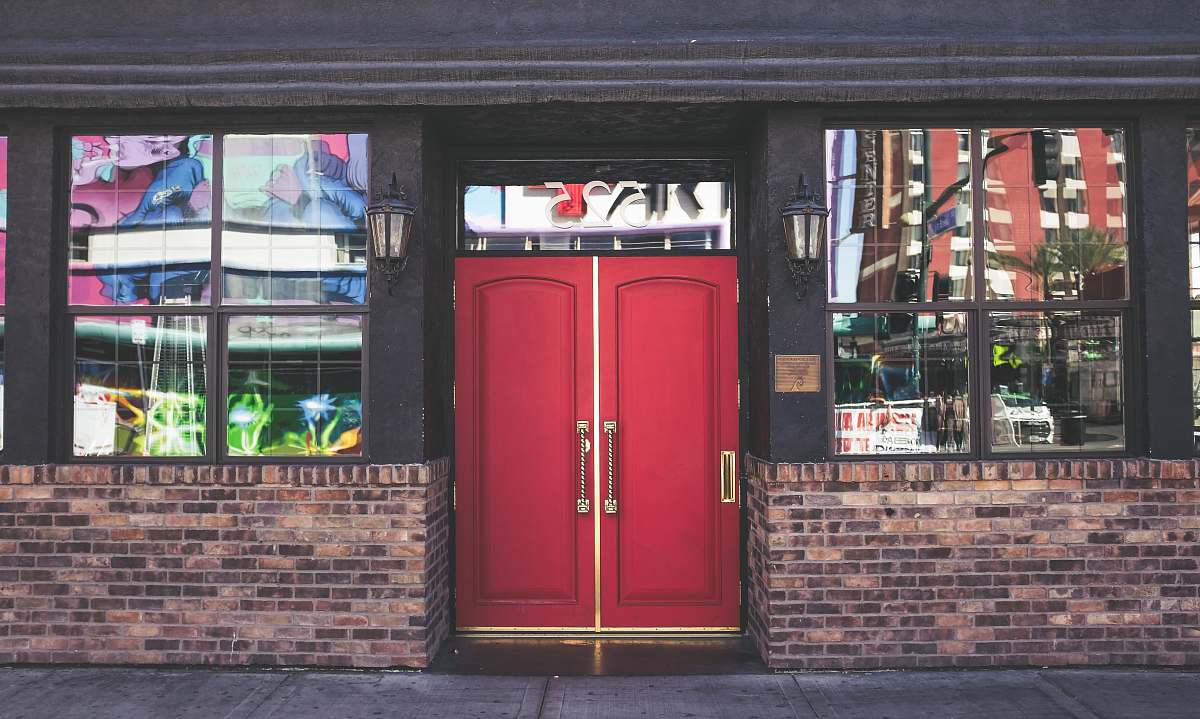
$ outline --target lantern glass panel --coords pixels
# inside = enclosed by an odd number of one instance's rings
[[[412,226],[411,215],[400,213],[392,216],[390,225],[389,250],[389,258],[394,259],[404,259],[407,255],[407,247]]]
[[[386,258],[388,253],[388,232],[389,218],[387,214],[381,212],[379,213],[373,213],[369,215],[370,232],[372,245],[375,258]]]
[[[785,215],[783,219],[784,223],[788,254],[790,259],[802,259],[804,254],[804,228],[800,215]]]
[[[815,213],[807,216],[807,226],[808,224],[806,246],[808,253],[808,259],[815,260],[819,259],[824,238],[824,228],[826,216]]]

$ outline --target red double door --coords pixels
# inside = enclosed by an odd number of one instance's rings
[[[733,256],[656,258],[463,258],[456,263],[456,623],[461,630],[541,629],[545,630],[736,629],[739,623],[739,559],[736,264]]]

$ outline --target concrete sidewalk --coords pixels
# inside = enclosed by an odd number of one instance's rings
[[[251,671],[180,669],[0,667],[0,716],[9,719],[245,719],[339,719],[343,717],[474,717],[636,719],[664,717],[751,719],[1118,719],[1193,719],[1200,716],[1200,673],[1129,670],[1020,670],[637,677],[507,677],[388,672]]]

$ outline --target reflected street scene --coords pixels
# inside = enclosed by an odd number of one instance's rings
[[[839,313],[833,314],[835,451],[838,455],[966,453],[970,450],[970,403],[968,387],[967,319],[965,313]]]
[[[1121,322],[1119,315],[1095,312],[1000,312],[990,314],[990,441],[994,452],[1019,452],[1118,451],[1124,448],[1124,396],[1123,392]]]

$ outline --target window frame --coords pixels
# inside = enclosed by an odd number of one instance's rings
[[[1184,240],[1188,257],[1188,276],[1187,280],[1188,302],[1188,327],[1190,336],[1189,346],[1194,347],[1196,341],[1193,314],[1200,311],[1200,286],[1193,286],[1192,248],[1197,243],[1193,243],[1190,231],[1188,216],[1191,207],[1189,192],[1191,188],[1188,182],[1188,174],[1191,161],[1189,135],[1193,136],[1200,147],[1200,116],[1190,116],[1185,119],[1184,153],[1184,162]],[[1200,439],[1197,435],[1199,425],[1195,417],[1196,407],[1194,396],[1196,379],[1195,359],[1193,355],[1192,382],[1192,400],[1188,403],[1192,407],[1193,419],[1193,455],[1200,456]]]
[[[1120,458],[1134,456],[1142,443],[1136,419],[1144,406],[1130,387],[1140,368],[1132,322],[1141,310],[1140,288],[1133,277],[1141,265],[1137,166],[1130,157],[1137,152],[1134,122],[1126,119],[1059,117],[1049,112],[1045,118],[1001,118],[988,122],[973,118],[958,122],[944,117],[925,118],[902,115],[893,120],[873,119],[862,121],[843,119],[822,123],[822,187],[829,188],[826,133],[833,130],[957,129],[969,131],[971,211],[972,233],[972,300],[834,303],[829,301],[828,280],[831,264],[828,235],[826,239],[822,304],[826,319],[823,391],[826,397],[827,456],[838,462],[993,460],[997,461],[1066,460],[1089,458]],[[1072,128],[1112,128],[1123,132],[1126,251],[1124,276],[1125,298],[1118,300],[996,300],[987,298],[986,246],[984,241],[985,179],[980,160],[984,153],[983,130],[1004,126],[1061,129]],[[907,453],[841,454],[837,453],[835,390],[835,345],[832,322],[833,314],[859,313],[925,313],[962,312],[967,314],[968,362],[969,451],[949,453]],[[996,312],[1052,312],[1057,311],[1105,311],[1120,317],[1122,422],[1124,444],[1121,450],[1069,451],[995,451],[992,446],[990,397],[991,366],[982,359],[990,356],[991,315]]]
[[[8,377],[7,354],[8,345],[7,336],[7,313],[9,280],[6,266],[4,270],[4,285],[0,293],[0,460],[4,460],[9,438],[6,434],[5,419],[7,413],[7,394],[4,390]],[[4,188],[7,194],[11,192],[12,177],[9,171],[9,157],[11,153],[11,137],[6,126],[0,123],[0,137],[5,140],[5,151],[0,156],[0,161],[5,167],[5,174],[8,183]],[[8,220],[11,216],[6,204],[5,211],[6,222],[3,241],[0,246],[6,259],[8,251]]]
[[[117,121],[105,125],[63,126],[56,140],[60,154],[58,164],[59,178],[53,205],[56,221],[56,262],[51,277],[62,308],[63,327],[59,334],[62,361],[58,378],[63,437],[52,449],[69,464],[210,465],[293,465],[314,464],[359,465],[370,464],[369,371],[369,331],[371,296],[371,266],[368,240],[366,299],[362,305],[265,305],[231,301],[224,297],[221,243],[224,203],[224,137],[231,135],[254,134],[367,134],[370,157],[374,160],[373,127],[369,122],[318,118],[312,122],[283,121],[250,123],[229,121],[134,124]],[[73,232],[69,220],[72,186],[71,143],[73,137],[86,135],[210,134],[213,145],[210,210],[210,303],[203,305],[79,305],[70,303],[70,250]],[[228,409],[228,317],[235,315],[288,315],[293,316],[358,315],[361,319],[361,454],[352,456],[287,455],[245,456],[229,454],[227,443]],[[205,423],[205,453],[197,456],[160,456],[74,455],[75,321],[85,316],[138,316],[197,315],[206,318],[206,369],[209,379]]]

